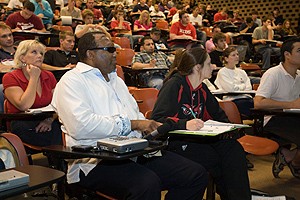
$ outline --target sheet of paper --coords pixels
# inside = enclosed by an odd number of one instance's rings
[[[170,133],[194,135],[209,136],[215,136],[229,131],[233,130],[237,128],[244,128],[249,127],[249,125],[237,124],[226,123],[214,121],[215,120],[209,120],[204,123],[204,127],[202,128],[198,131],[179,130],[171,131]]]
[[[298,113],[300,113],[300,109],[283,109],[283,112]]]
[[[252,195],[252,196],[251,200],[286,200],[286,197],[284,196],[280,196],[268,197],[260,196]]]
[[[54,111],[53,107],[52,107],[50,103],[49,105],[41,108],[31,109],[29,109],[25,112],[30,113],[34,113],[49,112]]]

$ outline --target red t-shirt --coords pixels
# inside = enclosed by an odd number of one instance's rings
[[[214,22],[216,22],[222,20],[227,20],[228,16],[226,13],[224,16],[219,12],[215,14],[214,17]]]
[[[8,16],[5,23],[13,29],[14,29],[17,27],[21,29],[22,30],[30,30],[34,28],[34,29],[41,30],[45,27],[44,26],[41,19],[34,14],[32,14],[32,16],[30,18],[26,19],[21,16],[20,12],[16,12]]]
[[[40,79],[42,86],[42,93],[40,97],[36,92],[36,94],[34,104],[30,107],[33,108],[39,108],[44,107],[50,104],[52,99],[52,90],[54,89],[57,82],[54,76],[51,72],[43,70],[42,70],[40,75]],[[25,91],[27,87],[29,82],[26,78],[22,70],[21,69],[17,69],[13,71],[4,75],[2,82],[3,84],[4,90],[5,92],[5,89],[13,86],[17,86],[21,87],[23,91]],[[12,104],[8,101],[7,108],[8,108],[7,112],[10,113],[15,113],[22,112],[19,110]]]
[[[111,29],[114,29],[119,26],[119,21],[115,20],[113,20],[110,25]],[[122,25],[123,29],[130,31],[131,29],[130,25],[126,22],[123,22]],[[118,31],[113,31],[111,32],[112,36],[116,36],[117,32]]]
[[[176,22],[172,25],[170,29],[170,33],[178,35],[186,35],[190,36],[194,39],[196,39],[196,30],[194,26],[190,23],[186,26],[183,26],[181,22],[179,21],[177,22]]]

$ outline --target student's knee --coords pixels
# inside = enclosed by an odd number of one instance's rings
[[[146,171],[148,172],[143,173],[143,176],[134,178],[132,182],[133,185],[128,188],[128,192],[127,197],[131,196],[134,199],[149,199],[147,198],[153,196],[153,199],[159,199],[161,194],[161,182],[158,176],[154,173],[150,171]]]

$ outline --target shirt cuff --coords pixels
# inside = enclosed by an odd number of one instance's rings
[[[122,115],[117,115],[113,116],[114,119],[118,127],[118,135],[122,136],[126,136],[130,133],[131,129],[131,123],[128,117],[124,115],[120,114]]]

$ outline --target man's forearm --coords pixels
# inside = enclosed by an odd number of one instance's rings
[[[148,64],[136,62],[132,65],[132,69],[137,69],[150,68],[151,66],[148,62]]]
[[[254,108],[259,109],[286,109],[293,108],[293,106],[292,102],[282,101],[278,101],[270,99],[258,97],[255,97],[254,100]]]

